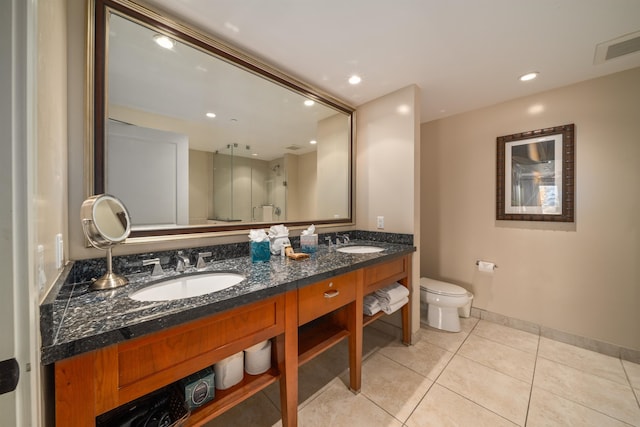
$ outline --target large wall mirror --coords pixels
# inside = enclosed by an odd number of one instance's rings
[[[95,0],[92,16],[94,45],[93,52],[93,144],[88,151],[94,153],[88,176],[93,194],[113,193],[128,206],[132,222],[132,237],[138,237],[244,229],[276,223],[295,224],[350,223],[352,214],[352,162],[353,108],[189,27],[128,0]]]

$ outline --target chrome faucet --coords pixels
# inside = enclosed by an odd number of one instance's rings
[[[202,252],[204,253],[199,253],[196,265],[196,269],[201,269],[206,268],[206,263],[204,260],[205,257],[211,257],[213,253],[209,252]]]
[[[183,251],[178,251],[176,255],[177,260],[176,267],[176,272],[183,272],[187,270],[191,267],[190,260],[190,258],[186,255],[185,255]]]
[[[348,244],[350,241],[349,236],[345,234],[346,235],[340,235],[336,233],[335,240],[335,247]],[[342,242],[341,240],[342,238]]]
[[[328,242],[327,244],[330,250],[331,249],[334,247],[334,244],[332,240],[331,236],[328,236],[324,239]]]
[[[152,277],[160,276],[164,274],[159,258],[155,258],[151,259],[143,260],[142,263],[143,266],[152,265],[154,265],[154,267],[151,274]]]

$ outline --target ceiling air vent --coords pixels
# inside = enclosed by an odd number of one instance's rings
[[[606,61],[640,51],[640,31],[638,31],[597,45],[594,64],[600,64]]]
[[[289,150],[293,151],[298,150],[302,148],[301,146],[297,145],[294,144],[284,148],[287,150]]]

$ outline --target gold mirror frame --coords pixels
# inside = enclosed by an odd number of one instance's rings
[[[88,47],[87,64],[87,98],[86,111],[89,118],[86,131],[85,170],[85,193],[87,197],[105,192],[105,176],[106,84],[106,15],[108,10],[112,10],[201,50],[205,51],[265,79],[332,108],[349,116],[349,163],[348,204],[349,216],[345,218],[320,220],[312,218],[298,221],[284,221],[289,227],[307,225],[311,222],[317,225],[347,225],[353,222],[354,208],[355,168],[354,151],[355,129],[355,109],[332,96],[284,73],[220,41],[199,32],[186,25],[130,0],[89,0],[87,36]],[[248,230],[254,223],[242,223],[235,225],[195,225],[167,228],[132,230],[131,237],[150,237],[241,230]],[[260,227],[267,227],[275,223],[259,223]]]

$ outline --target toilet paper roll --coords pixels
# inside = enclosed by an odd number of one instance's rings
[[[495,266],[495,264],[490,262],[482,261],[478,261],[478,270],[481,272],[489,273],[493,273]]]

